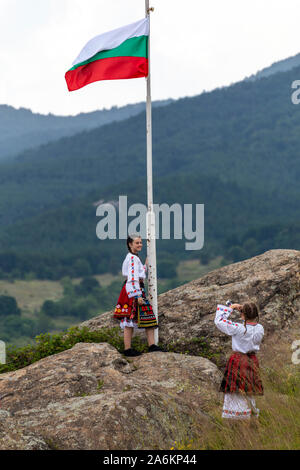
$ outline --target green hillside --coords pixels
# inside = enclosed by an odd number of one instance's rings
[[[205,204],[205,248],[199,252],[185,252],[184,241],[158,241],[158,259],[173,264],[186,257],[209,257],[223,255],[229,261],[243,259],[270,248],[300,248],[299,232],[300,172],[299,156],[300,142],[300,108],[291,103],[291,83],[300,73],[300,67],[291,71],[280,73],[251,82],[242,82],[191,98],[186,98],[153,110],[153,146],[154,202]],[[145,114],[143,113],[124,121],[111,124],[45,145],[38,149],[25,152],[13,161],[0,163],[0,263],[2,274],[21,275],[31,272],[42,278],[94,274],[117,270],[124,250],[124,241],[112,240],[99,242],[94,233],[97,223],[95,201],[118,199],[119,195],[126,194],[129,198],[128,203],[146,202],[146,180]]]

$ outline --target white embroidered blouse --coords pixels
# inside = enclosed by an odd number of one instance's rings
[[[251,351],[258,351],[264,334],[264,327],[260,324],[252,324],[247,322],[247,330],[245,330],[244,324],[239,323],[229,320],[229,317],[232,312],[232,308],[219,304],[217,307],[216,314],[214,322],[217,328],[224,333],[228,335],[232,336],[232,350],[243,353],[247,353]]]
[[[123,276],[127,276],[126,289],[129,298],[134,297],[138,297],[142,295],[139,283],[140,278],[144,279],[146,276],[147,266],[142,264],[141,259],[136,255],[131,254],[133,253],[128,253],[123,263],[122,268],[122,272]]]

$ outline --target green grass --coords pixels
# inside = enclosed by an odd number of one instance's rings
[[[13,280],[15,281],[0,280],[0,295],[6,295],[15,297],[19,306],[27,318],[32,318],[34,310],[40,309],[45,300],[49,300],[56,301],[62,298],[63,294],[63,289],[61,283],[56,281],[26,280]]]
[[[221,418],[223,399],[223,394],[220,394],[220,400],[209,403],[204,411],[211,417],[211,423],[205,430],[200,428],[196,422],[192,432],[186,432],[186,438],[181,441],[175,441],[171,447],[175,450],[277,450],[300,450],[300,371],[296,368],[284,363],[281,367],[274,368],[266,367],[262,368],[262,376],[264,387],[264,396],[256,398],[256,403],[260,411],[259,419],[253,418],[248,422],[243,421],[230,422]]]
[[[205,357],[213,362],[218,366],[222,365],[221,364],[223,354],[221,349],[216,349],[212,348],[209,339],[201,337],[195,337],[191,338],[182,338],[171,342],[166,345],[167,352],[172,352],[189,355]]]
[[[210,272],[223,266],[223,257],[217,257],[212,260],[206,265],[201,264],[198,259],[184,261],[180,262],[177,268],[177,278],[179,282],[186,281],[186,282],[194,280],[199,278]]]

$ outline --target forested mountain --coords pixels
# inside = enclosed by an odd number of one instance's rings
[[[224,183],[217,177],[187,174],[177,175],[156,178],[154,187],[156,203],[205,204],[205,248],[201,251],[185,251],[185,240],[157,240],[158,258],[158,271],[160,275],[160,261],[166,261],[174,267],[181,259],[198,257],[205,261],[221,254],[225,259],[237,261],[272,247],[279,248],[299,245],[299,225],[291,221],[289,204],[279,197],[252,189],[240,187],[236,182]],[[0,266],[4,272],[17,273],[20,278],[27,272],[33,272],[41,279],[58,279],[67,275],[72,277],[109,272],[116,274],[120,268],[120,261],[127,252],[125,240],[99,240],[96,236],[96,226],[100,219],[95,216],[99,193],[104,201],[118,201],[119,194],[125,194],[128,190],[128,182],[94,191],[81,199],[71,202],[62,203],[59,208],[48,210],[39,215],[30,217],[23,222],[16,223],[2,231],[1,238]],[[128,205],[138,202],[146,204],[146,179],[139,179],[128,194]],[[162,218],[157,229],[161,239],[161,228]],[[117,234],[118,232],[118,211],[117,213]],[[274,220],[281,221],[274,224]]]
[[[291,103],[291,84],[300,73],[300,66],[291,71],[274,74],[256,81],[245,81],[191,98],[186,98],[153,110],[153,146],[154,202],[205,203],[205,249],[200,252],[184,252],[184,241],[158,241],[158,260],[180,259],[185,256],[214,256],[221,253],[229,260],[237,261],[271,248],[300,248],[299,227],[300,179],[300,107]],[[0,171],[0,264],[4,273],[35,272],[39,277],[87,274],[119,269],[120,257],[124,250],[124,240],[98,241],[95,232],[97,221],[95,203],[100,200],[117,200],[119,195],[128,194],[130,204],[134,202],[146,202],[146,162],[145,113],[140,114],[129,119],[75,135],[24,153],[12,161],[1,162]]]
[[[113,107],[108,110],[102,110],[88,113],[84,113],[74,116],[58,116],[50,114],[44,115],[34,113],[30,110],[22,108],[18,109],[5,105],[0,105],[0,159],[13,156],[24,151],[61,138],[61,137],[70,136],[82,131],[99,127],[105,124],[118,121],[123,120],[140,113],[145,109],[145,103],[139,103],[120,107]],[[154,101],[153,106],[164,106],[173,100]]]
[[[292,70],[292,69],[300,66],[300,54],[297,54],[297,55],[278,61],[267,67],[261,70],[247,78],[245,79],[248,80],[256,80],[260,78],[267,77],[276,73],[280,72],[284,72]]]

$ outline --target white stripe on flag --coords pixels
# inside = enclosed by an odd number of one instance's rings
[[[99,52],[103,50],[109,50],[119,46],[121,44],[126,40],[130,38],[137,37],[144,35],[149,35],[149,19],[148,17],[134,23],[124,26],[97,36],[90,40],[84,47],[78,56],[73,62],[73,66],[85,61],[89,59]]]

